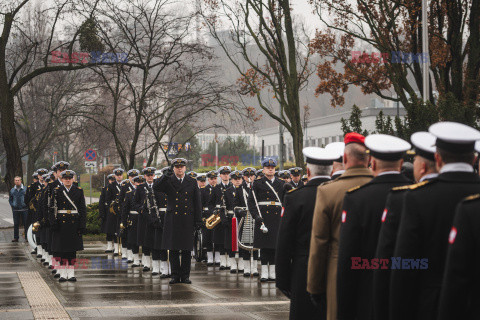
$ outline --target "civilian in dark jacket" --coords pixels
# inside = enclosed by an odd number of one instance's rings
[[[22,183],[22,178],[17,175],[14,179],[15,186],[10,190],[9,197],[9,203],[12,209],[13,214],[14,226],[14,238],[11,242],[18,242],[19,236],[19,220],[21,219],[24,226],[25,234],[25,238],[26,240],[28,227],[27,222],[27,206],[25,202],[26,188]]]

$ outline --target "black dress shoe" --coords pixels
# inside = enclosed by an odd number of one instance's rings
[[[48,268],[49,269],[53,269],[53,265],[49,265]]]
[[[169,278],[169,275],[163,274],[161,274],[160,277],[162,279]]]
[[[251,274],[249,273],[244,273],[244,275],[242,276],[246,277],[250,277]]]
[[[56,274],[57,272],[56,268],[55,270],[54,268],[51,272],[52,274]]]
[[[41,262],[45,262],[45,259],[43,258],[42,257]]]
[[[12,242],[18,242],[18,239],[12,239],[11,243]]]
[[[190,277],[187,277],[183,279],[182,278],[181,283],[187,284],[191,284],[192,283],[190,279],[188,278]]]
[[[77,281],[76,277],[72,277],[67,279],[69,280],[67,281],[76,282]]]
[[[227,266],[225,268],[226,270],[230,270],[232,268]]]
[[[58,274],[57,272],[54,276],[54,278],[59,278],[60,276],[59,272]]]
[[[111,250],[106,250],[103,252],[108,253],[112,253],[115,251]]]
[[[42,258],[42,255],[41,254],[37,254],[37,258]]]
[[[63,282],[67,281],[67,279],[62,277],[60,277],[59,280],[59,282]]]
[[[149,271],[150,271],[150,268],[148,267],[144,267],[143,270],[144,272]]]
[[[118,253],[114,253],[113,256],[118,256],[119,254]]]
[[[169,284],[173,285],[171,284],[176,284],[181,282],[180,279],[176,278],[172,278],[169,282]]]
[[[237,270],[236,269],[232,269],[231,268],[230,273],[233,274],[237,273]]]
[[[220,266],[219,270],[226,270],[226,267],[224,266]]]
[[[220,262],[215,262],[215,265],[218,266],[220,265]]]
[[[156,272],[152,272],[151,275],[154,276],[158,275],[159,273]]]
[[[45,266],[49,265],[49,263],[47,262],[43,262],[44,267]]]
[[[275,279],[273,278],[268,278],[268,282],[275,282]]]
[[[244,270],[238,270],[238,273],[242,274],[243,272],[244,274]]]
[[[207,266],[213,266],[215,264],[213,263],[207,263]]]
[[[37,252],[36,248],[35,250],[32,251],[31,254],[36,254]]]
[[[258,274],[260,273],[257,272],[253,273],[254,278],[255,277],[258,277],[260,275]]]
[[[266,282],[269,280],[266,278],[262,278],[261,277],[260,282]]]

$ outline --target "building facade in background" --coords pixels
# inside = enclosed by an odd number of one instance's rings
[[[304,129],[304,147],[311,146],[323,147],[329,143],[343,141],[344,134],[341,127],[341,118],[348,119],[350,116],[350,111],[322,117],[310,119],[307,125]],[[371,132],[375,130],[375,120],[381,110],[385,116],[390,116],[392,119],[398,114],[402,120],[406,113],[401,103],[398,107],[394,104],[386,105],[391,107],[385,107],[377,100],[372,102],[372,107],[362,108],[362,115],[361,119],[363,129]],[[280,146],[279,141],[279,126],[257,130],[255,136],[257,149],[260,155],[262,154],[262,139],[264,146],[264,156],[275,156],[279,155]],[[292,138],[288,131],[284,129],[285,159],[286,162],[294,162],[293,147]]]

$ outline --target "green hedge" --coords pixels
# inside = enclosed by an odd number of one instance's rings
[[[86,225],[87,233],[90,234],[100,234],[101,230],[101,222],[99,218],[98,202],[96,202],[89,205],[87,205],[87,214]]]

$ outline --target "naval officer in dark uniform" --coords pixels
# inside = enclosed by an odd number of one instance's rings
[[[243,259],[242,264],[238,263],[237,265],[238,252],[236,249],[234,252],[233,248],[238,246],[238,239],[232,239],[232,220],[235,215],[234,211],[237,202],[236,199],[241,196],[240,189],[243,179],[242,178],[242,173],[239,171],[234,171],[230,173],[231,182],[232,186],[228,187],[224,192],[225,202],[226,207],[222,214],[221,219],[222,225],[224,229],[224,247],[228,256],[227,257],[227,264],[230,268],[230,273],[237,273],[237,270],[244,272]],[[231,241],[237,241],[235,244]]]
[[[253,185],[248,200],[248,209],[255,220],[254,239],[254,247],[261,249],[260,258],[262,267],[261,272],[261,282],[270,281],[275,281],[275,250],[282,209],[282,202],[284,195],[284,182],[275,177],[275,169],[278,163],[275,159],[267,157],[262,160],[264,177],[256,180]]]
[[[256,168],[248,167],[242,170],[243,181],[236,197],[236,202],[235,206],[240,208],[240,210],[237,209],[237,220],[242,223],[238,230],[239,238],[245,245],[252,248],[251,250],[247,250],[239,246],[239,256],[243,261],[244,277],[250,277],[252,274],[255,278],[259,276],[258,269],[258,250],[253,250],[253,230],[252,225],[254,222],[250,212],[248,212],[248,198],[255,179]],[[239,261],[239,267],[243,263]],[[245,207],[245,211],[241,209]]]
[[[113,170],[115,181],[107,186],[105,197],[106,216],[105,219],[105,231],[106,235],[107,247],[105,253],[118,253],[117,232],[117,224],[121,213],[119,210],[120,206],[116,203],[118,194],[120,193],[124,170],[121,168],[117,168]],[[126,256],[126,251],[122,254]]]
[[[304,185],[304,182],[302,180],[302,175],[303,169],[299,167],[289,168],[290,175],[291,177],[291,181],[287,183],[285,183],[284,188],[285,188],[285,192],[287,192],[295,188],[296,188],[300,187]]]
[[[65,170],[59,175],[63,184],[53,188],[52,203],[52,207],[49,213],[49,219],[52,231],[52,235],[51,248],[58,258],[60,263],[59,275],[60,273],[59,281],[76,281],[74,270],[76,263],[76,251],[83,250],[83,242],[82,235],[86,230],[86,209],[84,193],[82,189],[73,183],[75,172],[71,170]]]
[[[477,319],[480,312],[480,293],[478,289],[480,286],[480,270],[478,267],[478,254],[480,251],[480,194],[475,194],[462,201],[457,208],[455,216],[448,240],[448,251],[442,285],[439,306],[439,320],[462,319]]]
[[[475,159],[474,150],[475,141],[480,140],[480,132],[468,126],[452,122],[439,122],[429,127],[429,132],[435,136],[437,150],[435,156],[436,165],[440,172],[436,179],[422,182],[414,189],[410,189],[405,196],[403,210],[399,227],[394,256],[402,259],[417,259],[424,264],[422,269],[407,270],[391,269],[390,292],[390,319],[438,319],[438,303],[447,254],[449,233],[451,229],[457,204],[464,198],[472,194],[480,192],[480,178],[474,173],[473,164]]]
[[[218,170],[221,180],[214,188],[215,200],[215,210],[225,210],[225,191],[232,186],[230,179],[231,168],[228,166],[221,166]],[[219,250],[220,254],[220,270],[229,270],[230,268],[227,249],[226,251],[225,246],[225,229],[223,224],[219,224],[213,228],[213,242],[215,247],[215,251]]]
[[[126,238],[128,242],[127,248],[132,250],[133,256],[133,260],[132,267],[140,267],[139,245],[138,241],[139,223],[139,217],[141,208],[137,202],[136,198],[140,189],[139,186],[145,183],[145,178],[141,175],[137,175],[132,178],[132,189],[127,190],[124,196],[124,199],[122,203],[121,220],[122,225],[119,227],[124,227],[127,234]]]
[[[46,195],[42,201],[44,210],[44,216],[48,217],[48,213],[52,210],[53,203],[52,198],[53,194],[53,190],[57,187],[62,185],[61,177],[61,173],[66,170],[67,170],[70,165],[67,161],[60,161],[51,166],[54,173],[55,180],[49,182],[47,186]],[[50,220],[47,217],[46,222],[44,229],[44,247],[47,251],[46,263],[48,264],[52,263],[53,257],[59,257],[56,252],[52,248],[52,244],[53,232],[54,232],[51,228]],[[53,277],[60,277],[59,272]],[[53,269],[52,273],[57,270]],[[72,182],[74,185],[76,183]]]
[[[136,243],[136,233],[135,236],[135,240],[128,238],[130,231],[127,227],[126,232],[120,233],[120,226],[121,214],[124,203],[126,192],[135,190],[135,184],[133,179],[140,174],[139,170],[135,169],[130,169],[127,173],[128,179],[124,180],[120,185],[120,190],[115,201],[118,207],[115,211],[121,213],[117,215],[118,217],[115,226],[116,234],[121,234],[122,248],[122,252],[127,251],[127,262],[132,263],[136,265],[140,265],[140,259],[138,251],[135,254],[133,248],[135,247],[134,243]],[[132,238],[133,236],[133,230],[132,232]]]
[[[193,250],[194,230],[202,226],[202,213],[200,193],[196,180],[185,175],[187,160],[182,158],[177,158],[172,161],[173,171],[166,171],[164,175],[154,183],[153,189],[159,192],[164,192],[167,196],[167,211],[165,215],[162,243],[162,248],[166,250],[170,250],[170,258],[172,277],[170,284],[181,283],[191,284],[190,276],[191,260],[191,251]]]
[[[215,193],[214,191],[217,184],[217,171],[211,171],[207,173],[208,185],[203,189],[201,189],[202,207],[202,216],[204,221],[209,218],[215,208]],[[214,254],[213,241],[213,230],[207,229],[204,224],[202,228],[203,242],[205,246],[207,253],[207,266],[220,265],[220,253],[217,249]]]
[[[167,208],[167,198],[165,193],[153,190],[153,183],[151,186],[147,184],[147,192],[143,211],[148,212],[148,206],[150,206],[150,211],[148,215],[152,226],[154,227],[154,234],[152,256],[152,276],[155,276],[159,274],[162,279],[170,277],[171,273],[168,258],[168,251],[162,248],[163,227]],[[163,175],[165,171],[170,169],[168,167],[161,169],[162,175]]]
[[[279,235],[277,239],[275,263],[276,271],[276,286],[291,300],[290,309],[290,319],[325,319],[326,315],[325,308],[321,310],[314,306],[306,289],[308,261],[312,226],[312,222],[315,204],[315,199],[318,186],[330,180],[333,162],[339,155],[325,149],[314,147],[303,148],[303,153],[306,159],[308,183],[303,186],[292,190],[285,194],[284,210],[279,229]]]
[[[142,271],[148,271],[152,268],[151,255],[153,247],[154,237],[155,230],[149,216],[149,212],[144,210],[145,206],[147,186],[148,187],[152,188],[156,169],[153,167],[148,167],[141,170],[145,180],[143,184],[139,185],[135,193],[135,202],[137,207],[136,209],[139,213],[138,221],[137,244],[142,247],[142,256],[141,260],[144,267]]]
[[[371,160],[371,168],[375,178],[361,186],[349,190],[345,196],[343,206],[338,258],[337,277],[338,319],[373,319],[373,270],[369,269],[361,270],[356,270],[352,264],[353,259],[366,259],[370,261],[375,255],[379,230],[387,196],[393,187],[411,184],[411,181],[400,174],[404,155],[411,146],[408,142],[396,137],[382,134],[373,134],[365,137],[365,146],[370,150]]]
[[[109,208],[106,204],[105,197],[106,197],[106,193],[108,186],[114,182],[115,182],[115,175],[112,173],[107,176],[107,182],[105,186],[101,188],[101,196],[100,194],[98,209],[99,207],[99,216],[101,228],[101,232],[105,233],[106,227],[106,219]]]
[[[403,202],[405,195],[411,187],[415,188],[416,185],[407,185],[393,188],[387,197],[385,208],[382,218],[375,258],[382,259],[389,259],[393,256],[401,214],[402,214]],[[414,178],[417,183],[427,180],[433,179],[438,175],[434,161],[435,145],[436,138],[428,132],[417,132],[412,135],[410,139],[415,148],[414,152],[415,156],[413,164],[414,170]],[[374,314],[376,319],[388,319],[389,315],[389,298],[390,276],[390,269],[374,269],[373,287],[374,297]]]

